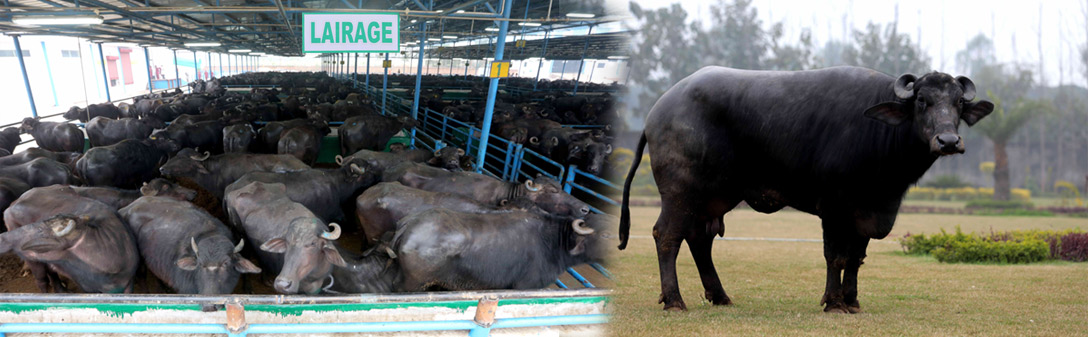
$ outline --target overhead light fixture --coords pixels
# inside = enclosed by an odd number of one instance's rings
[[[541,26],[541,23],[531,22],[523,22],[519,23],[519,26],[533,27],[537,27]]]
[[[10,36],[17,35],[21,35],[28,34],[28,32],[22,31],[10,31],[8,32],[3,32],[4,35]]]
[[[489,31],[493,32],[501,30],[498,28],[493,27],[489,27],[484,29],[485,31]]]
[[[441,10],[436,10],[436,13],[441,13],[445,10],[443,10],[439,9]]]
[[[624,60],[629,59],[629,56],[608,56],[608,59],[615,60]]]
[[[221,43],[219,42],[187,42],[183,44],[187,47],[217,47],[221,45]]]
[[[594,14],[582,13],[569,13],[565,16],[572,18],[593,18],[597,15]]]
[[[252,51],[253,50],[247,49],[229,49],[228,52],[233,53],[248,53]]]
[[[414,19],[409,22],[411,23],[416,23],[419,21]]]
[[[463,10],[459,10],[454,13],[456,13],[460,14],[461,13],[465,13],[465,10],[461,9]]]
[[[12,23],[19,25],[82,25],[101,24],[103,21],[103,17],[98,15],[18,15],[12,17]]]
[[[446,35],[442,36],[442,38],[447,39],[455,39],[458,37],[456,36],[449,35]]]
[[[265,53],[257,52],[251,52],[247,55],[251,55],[262,56],[266,55]]]
[[[431,41],[441,41],[441,39],[437,38],[429,38],[426,40]]]

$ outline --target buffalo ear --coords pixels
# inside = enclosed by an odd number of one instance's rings
[[[909,112],[905,110],[903,104],[895,102],[884,102],[869,108],[864,112],[864,116],[875,119],[889,125],[897,125],[909,118]]]
[[[234,265],[235,270],[241,273],[249,273],[253,274],[260,273],[261,269],[254,264],[254,263],[247,259],[238,256]]]
[[[577,236],[575,246],[568,251],[570,255],[574,256],[582,254],[585,252],[585,238],[581,236]]]
[[[329,245],[322,249],[326,259],[332,264],[341,267],[346,267],[346,262],[335,247],[331,245]]]
[[[26,252],[30,252],[38,254],[43,254],[60,249],[60,243],[56,241],[52,240],[32,240],[23,244],[19,249]]]
[[[210,174],[210,173],[204,165],[200,163],[197,163],[197,171],[202,174]]]
[[[981,100],[977,102],[965,102],[960,116],[969,126],[973,126],[978,121],[992,112],[994,108],[994,103],[985,100]]]
[[[267,252],[276,253],[285,253],[287,249],[287,244],[285,238],[275,238],[263,243],[260,247],[260,249]]]
[[[177,267],[187,271],[191,271],[196,270],[197,266],[197,262],[195,256],[188,255],[178,259],[176,262]]]

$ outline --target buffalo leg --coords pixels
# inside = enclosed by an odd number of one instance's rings
[[[687,241],[700,275],[701,280],[705,291],[705,298],[714,305],[731,305],[732,303],[722,286],[719,277],[713,264],[712,255],[712,246],[714,239],[714,234],[710,234],[698,228],[694,228],[689,234]]]
[[[653,235],[655,240],[657,251],[662,290],[658,303],[664,303],[664,310],[686,310],[686,306],[679,291],[676,269],[676,259],[680,245],[684,238],[683,232],[686,224],[685,219],[674,214],[686,214],[682,212],[673,212],[668,209],[664,209],[653,229]]]
[[[27,266],[34,278],[37,286],[42,293],[48,293],[53,292],[52,282],[53,278],[49,274],[48,267],[44,263],[38,262],[27,262]]]
[[[858,290],[857,289],[857,278],[859,269],[866,255],[865,253],[870,239],[856,234],[850,240],[849,249],[842,280],[843,296],[843,300],[849,313],[856,313],[860,312],[860,305],[857,299]]]
[[[841,229],[845,223],[835,222],[833,219],[823,218],[823,236],[824,254],[827,267],[827,276],[825,289],[825,293],[820,303],[825,305],[824,311],[835,313],[847,313],[849,312],[844,302],[841,279],[842,272],[846,265],[849,241],[843,234]]]

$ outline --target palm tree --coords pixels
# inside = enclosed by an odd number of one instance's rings
[[[994,143],[995,168],[993,172],[995,184],[994,195],[994,200],[1010,200],[1010,184],[1008,158],[1006,147],[1008,142],[1022,126],[1026,124],[1032,117],[1049,113],[1052,109],[1050,104],[1043,101],[1020,98],[1007,109],[1001,102],[1001,98],[988,91],[987,95],[996,107],[993,112],[973,127]]]

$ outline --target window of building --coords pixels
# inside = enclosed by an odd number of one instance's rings
[[[0,57],[15,57],[15,51],[13,50],[0,50]],[[30,57],[30,53],[29,50],[22,50],[22,56],[25,57]]]

